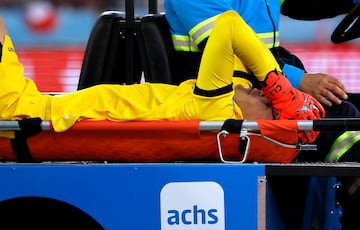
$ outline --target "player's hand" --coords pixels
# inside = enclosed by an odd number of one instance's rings
[[[320,73],[305,73],[300,83],[299,90],[308,93],[324,105],[330,106],[334,103],[336,104],[340,104],[342,100],[346,100],[348,96],[347,97],[346,89],[343,83],[338,79],[332,76],[326,74]]]

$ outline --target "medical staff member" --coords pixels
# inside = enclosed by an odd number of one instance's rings
[[[214,23],[219,15],[223,12],[230,9],[237,11],[248,24],[259,36],[271,51],[278,62],[284,73],[294,87],[310,94],[325,105],[340,104],[342,100],[348,97],[344,86],[337,78],[321,73],[306,73],[302,61],[279,44],[279,25],[281,4],[281,0],[254,0],[250,1],[232,0],[216,0],[218,1],[206,0],[197,1],[189,0],[165,0],[164,5],[167,19],[169,23],[175,49],[181,52],[201,52],[206,44],[207,39],[211,32]],[[256,86],[256,81],[252,81],[253,77],[238,71],[240,64],[236,61],[234,75],[247,80],[248,84]]]

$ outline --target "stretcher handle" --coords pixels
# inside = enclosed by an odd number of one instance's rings
[[[360,130],[360,118],[343,118],[329,119],[325,119],[317,120],[289,120],[289,122],[297,122],[298,130],[301,131],[306,131],[310,130],[319,131],[340,130],[345,131],[355,131]],[[234,131],[230,133],[240,133],[242,129],[246,129],[250,131],[259,131],[259,126],[256,121],[252,121],[232,120],[233,125],[232,130]],[[224,125],[225,121],[200,121],[200,131],[212,131],[221,130]],[[271,122],[277,122],[277,120],[271,120]]]
[[[20,131],[22,130],[19,124],[19,121],[8,121],[2,120],[4,121],[0,121],[0,131]],[[40,125],[41,129],[45,131],[49,130],[53,130],[52,129],[50,122],[51,121],[41,121]]]
[[[333,130],[342,131],[356,131],[360,130],[360,118],[341,118],[337,119],[327,119],[317,120],[313,120],[313,130],[318,131],[329,131]]]

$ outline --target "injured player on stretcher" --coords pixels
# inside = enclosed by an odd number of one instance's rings
[[[326,117],[359,117],[359,113],[353,104],[346,102],[330,107],[323,106],[313,97],[294,88],[282,73],[278,64],[268,49],[252,30],[235,11],[227,11],[218,18],[204,51],[198,76],[194,79],[185,81],[178,86],[158,83],[147,83],[128,85],[102,84],[62,95],[47,95],[40,93],[32,79],[24,77],[23,66],[19,61],[10,37],[1,19],[0,34],[2,49],[0,68],[0,120],[17,120],[27,118],[40,118],[44,120],[50,120],[56,132],[65,131],[77,122],[85,119],[100,120],[108,120],[118,122],[130,121],[173,120],[196,120],[211,121],[233,119],[255,120],[260,119],[286,119],[307,120],[320,119]],[[329,149],[329,140],[334,141],[343,133],[339,131],[322,133],[313,131],[303,131],[298,134],[300,143],[316,143],[319,147],[319,154],[314,154],[315,158],[324,159]],[[252,89],[239,78],[233,78],[233,67],[235,54],[242,62],[242,71],[246,73],[253,73],[259,82],[261,89]],[[337,158],[344,160],[360,160],[357,154],[348,151]]]

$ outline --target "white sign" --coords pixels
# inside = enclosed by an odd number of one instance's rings
[[[224,192],[222,188],[218,183],[209,181],[211,182],[172,182],[165,185],[162,190],[160,195],[161,225],[161,230],[225,230],[224,209]]]

